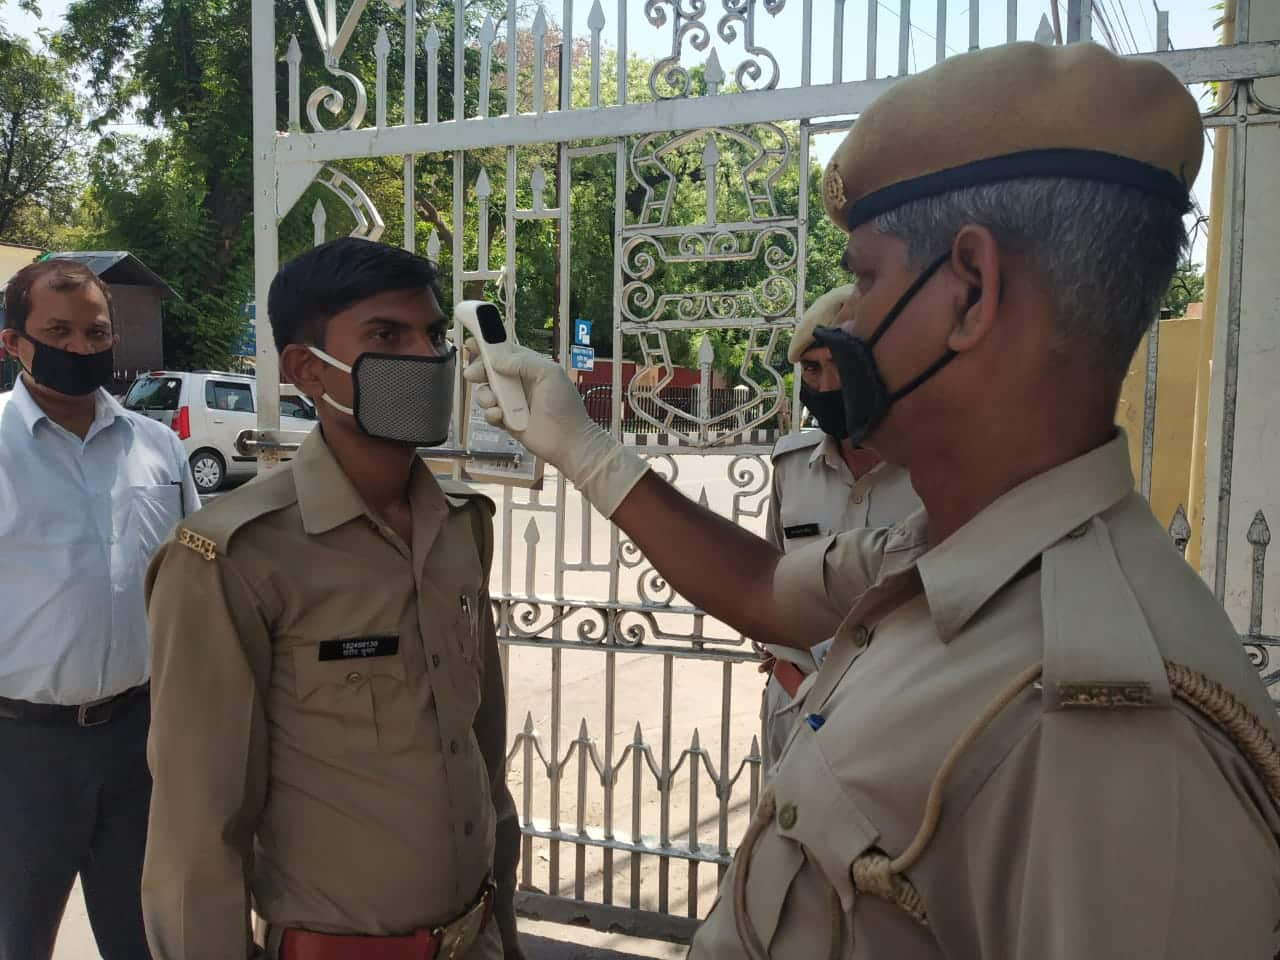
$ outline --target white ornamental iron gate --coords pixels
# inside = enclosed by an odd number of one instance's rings
[[[309,187],[317,183],[346,207],[357,235],[379,239],[386,226],[367,190],[342,165],[362,158],[392,158],[402,174],[403,244],[413,250],[418,240],[417,162],[426,154],[452,159],[451,287],[454,301],[478,291],[502,304],[513,327],[522,291],[514,240],[520,223],[550,223],[558,240],[559,357],[569,356],[570,300],[574,282],[570,192],[577,162],[612,158],[612,343],[639,361],[633,378],[614,362],[608,393],[616,436],[625,416],[648,424],[678,446],[646,448],[659,472],[732,519],[761,531],[769,489],[768,426],[787,405],[781,369],[785,339],[807,300],[808,251],[813,138],[846,130],[854,116],[921,60],[1018,38],[1053,42],[1047,19],[1030,32],[1015,0],[970,1],[958,35],[946,0],[938,0],[938,17],[911,23],[910,1],[753,0],[655,0],[591,3],[580,39],[582,5],[563,0],[557,36],[541,6],[512,0],[477,24],[476,1],[353,0],[340,21],[336,0],[303,0],[309,34],[278,36],[274,0],[253,0],[256,300],[263,305],[280,256],[278,228]],[[514,718],[508,765],[523,828],[522,908],[540,916],[677,939],[687,937],[706,908],[758,797],[761,755],[753,731],[760,687],[750,644],[676,597],[630,541],[595,514],[557,474],[548,470],[545,488],[501,490],[494,578],[495,610],[508,661]],[[1248,2],[1239,0],[1235,45],[1173,52],[1161,14],[1155,56],[1189,84],[1218,82],[1227,90],[1204,123],[1231,131],[1230,215],[1223,245],[1224,299],[1220,442],[1208,453],[1220,471],[1212,555],[1216,595],[1224,599],[1228,552],[1245,541],[1253,564],[1244,643],[1271,685],[1280,679],[1268,652],[1280,639],[1266,634],[1263,580],[1270,533],[1261,508],[1244,528],[1230,510],[1239,378],[1245,219],[1246,139],[1251,128],[1280,118],[1254,87],[1256,79],[1280,75],[1280,44],[1248,41]],[[661,391],[674,375],[673,337],[712,330],[741,332],[738,402],[713,410],[707,400],[708,340],[703,339],[699,403],[673,405]],[[259,434],[251,440],[267,469],[292,439],[278,433],[277,362],[264,309],[258,311]],[[727,263],[751,265],[753,280],[730,289],[688,289],[669,278]],[[1141,491],[1150,494],[1156,377],[1148,376],[1142,443]],[[343,68],[344,52],[361,30],[375,37],[373,78]],[[629,30],[663,38],[643,77],[630,72]],[[1090,3],[1069,0],[1066,40],[1090,36]],[[441,117],[442,52],[452,40],[454,116]],[[320,59],[335,85],[302,90],[303,58]],[[784,17],[798,18],[798,49],[769,49]],[[490,233],[490,204],[505,218],[499,265]],[[329,235],[327,208],[318,201],[311,216],[315,243]],[[467,155],[480,151],[504,160],[468,177]],[[492,111],[494,75],[506,82],[505,112]],[[402,64],[390,63],[390,31],[403,31]],[[390,68],[403,66],[403,92],[389,100]],[[1169,532],[1184,545],[1190,530],[1180,509]],[[673,200],[690,188],[703,192],[694,212]],[[1158,324],[1149,340],[1148,371],[1159,364]],[[440,31],[439,7],[464,29]],[[441,236],[432,230],[425,252],[439,259]],[[288,87],[277,91],[277,65],[283,58]],[[727,175],[717,174],[729,150],[737,160]],[[864,23],[860,44],[845,42]]]

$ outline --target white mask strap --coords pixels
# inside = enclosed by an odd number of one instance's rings
[[[329,365],[350,375],[352,371],[351,367],[337,360],[318,348],[313,346],[307,347],[311,353]],[[354,409],[336,402],[327,392],[322,395],[323,400],[335,409],[347,415],[354,416]]]

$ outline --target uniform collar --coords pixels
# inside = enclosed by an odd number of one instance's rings
[[[916,564],[939,638],[948,644],[989,600],[1050,546],[1094,516],[1114,506],[1134,490],[1126,436],[1120,430],[1114,439],[1075,459],[1032,478],[1000,497],[946,540],[920,557]]]
[[[808,461],[811,468],[825,460],[828,465],[834,466],[838,463],[844,463],[840,448],[839,441],[829,434],[823,433],[821,442],[814,446]]]
[[[13,386],[10,402],[18,411],[27,430],[33,437],[37,425],[42,422],[54,423],[39,405],[26,386],[24,376],[19,374]],[[86,442],[98,433],[118,420],[128,423],[128,417],[124,416],[125,410],[106,390],[99,388],[94,395],[95,403],[95,417],[85,437]]]
[[[372,517],[372,513],[333,454],[323,436],[321,429],[317,427],[311,431],[300,447],[293,461],[293,472],[298,504],[305,532],[311,535],[323,534],[359,517]],[[414,464],[410,484],[410,504],[416,517],[420,510],[441,512],[446,505],[443,493],[425,465],[419,461]]]

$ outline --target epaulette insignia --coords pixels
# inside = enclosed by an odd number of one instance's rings
[[[1111,681],[1099,681],[1090,683],[1059,682],[1057,686],[1059,703],[1062,707],[1081,708],[1137,708],[1154,706],[1154,700],[1150,683],[1142,681],[1115,682]]]
[[[184,528],[179,530],[176,538],[178,543],[192,550],[207,560],[214,560],[217,556],[216,543],[211,539],[195,533],[188,529]]]

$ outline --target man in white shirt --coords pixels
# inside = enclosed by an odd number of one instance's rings
[[[11,279],[5,291],[3,347],[24,369],[12,392],[0,395],[0,746],[0,865],[0,960],[49,958],[67,899],[78,874],[103,960],[138,960],[149,957],[141,916],[140,885],[151,784],[144,751],[149,724],[148,653],[142,581],[150,558],[182,515],[200,506],[181,443],[168,427],[123,409],[103,388],[112,378],[115,337],[109,293],[95,274],[76,262],[53,259],[28,266]]]

